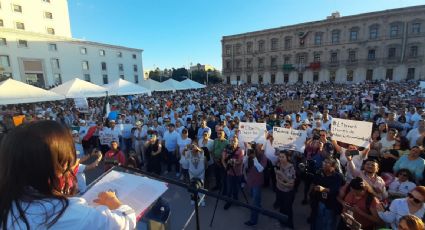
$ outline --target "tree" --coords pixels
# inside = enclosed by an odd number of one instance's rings
[[[188,70],[186,68],[182,68],[174,69],[173,67],[172,77],[174,80],[181,81],[187,78],[188,74]]]

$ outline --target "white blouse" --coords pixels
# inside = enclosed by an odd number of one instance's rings
[[[136,216],[134,210],[130,207],[126,205],[121,205],[117,210],[110,210],[105,206],[101,205],[96,207],[89,206],[83,198],[72,197],[74,198],[68,198],[69,204],[65,211],[55,224],[49,229],[71,229],[75,230],[82,229],[120,229],[125,230],[129,229],[133,230],[136,226]],[[47,199],[36,202],[29,203],[21,203],[21,205],[26,214],[26,217],[32,229],[47,229],[47,225],[45,220],[46,214],[58,213],[58,207],[61,207],[58,200]],[[8,224],[7,222],[8,229],[26,229],[25,223],[21,220],[16,221],[9,213]],[[14,204],[13,211],[14,215],[19,215],[16,207]],[[51,222],[50,218],[47,222]]]

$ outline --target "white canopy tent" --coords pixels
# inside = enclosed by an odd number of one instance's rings
[[[120,95],[126,95],[147,94],[151,95],[151,90],[141,86],[125,80],[121,79],[119,79],[109,84],[104,85],[105,88],[107,88],[109,95],[117,96]]]
[[[106,96],[107,89],[103,87],[94,84],[80,79],[78,78],[74,78],[74,79],[66,82],[56,87],[51,89],[50,91],[53,92],[63,95],[67,98],[78,98],[97,97],[101,97]]]
[[[189,88],[180,82],[170,78],[168,80],[161,83],[162,87],[165,89],[174,91],[179,90],[184,90]]]
[[[161,83],[151,79],[146,79],[148,80],[143,80],[141,83],[142,86],[152,91],[164,91],[160,89],[162,88]]]
[[[18,81],[11,79],[7,79],[7,80],[0,82],[0,104],[4,105],[9,104],[29,103],[49,101],[59,100],[63,100],[66,98],[62,95],[57,94],[52,92]]]
[[[190,79],[187,79],[183,81],[180,83],[190,86],[190,89],[198,89],[205,88],[206,86]]]

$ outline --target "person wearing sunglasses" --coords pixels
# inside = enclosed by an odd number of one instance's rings
[[[397,229],[397,227],[400,223],[401,218],[406,215],[413,215],[420,218],[424,216],[425,212],[425,204],[424,206],[425,198],[425,186],[416,186],[411,192],[407,194],[407,198],[396,199],[392,202],[388,211],[385,211],[383,205],[378,205],[377,209],[379,217],[386,223],[391,225],[392,229]]]
[[[394,181],[390,183],[388,192],[391,199],[392,198],[399,198],[406,197],[409,192],[413,190],[416,186],[417,185],[411,181],[413,177],[409,170],[405,169],[400,169],[397,173]]]

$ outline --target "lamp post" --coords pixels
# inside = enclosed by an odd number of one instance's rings
[[[206,73],[206,82],[208,86],[209,80],[209,74],[210,70],[207,70]]]

